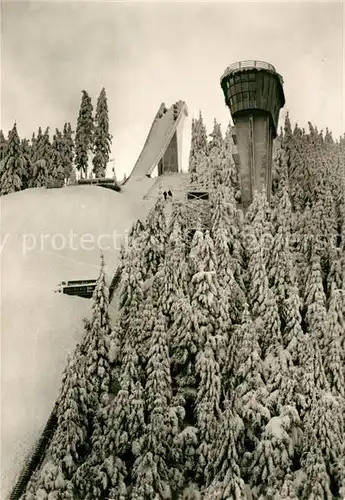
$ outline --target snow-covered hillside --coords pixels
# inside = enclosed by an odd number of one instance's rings
[[[59,189],[32,189],[1,197],[1,333],[2,337],[1,398],[1,424],[2,448],[1,452],[2,484],[1,498],[5,498],[26,457],[40,435],[50,413],[59,389],[68,354],[72,352],[83,333],[82,318],[89,315],[90,300],[53,293],[57,285],[62,280],[98,277],[100,259],[100,248],[103,248],[109,280],[116,269],[119,249],[134,221],[145,216],[155,200],[143,200],[143,195],[148,191],[154,180],[146,178],[138,182],[130,182],[121,193],[97,187],[82,186]]]

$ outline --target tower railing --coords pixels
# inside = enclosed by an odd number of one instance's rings
[[[248,68],[255,68],[267,70],[271,71],[276,72],[276,71],[275,67],[271,64],[264,61],[254,60],[244,60],[246,61],[241,61],[234,63],[227,67],[223,74],[221,78],[221,80],[230,73],[232,72],[236,72],[236,71]]]
[[[245,60],[247,61],[242,61],[234,63],[228,67],[229,70],[240,69],[250,67],[257,67],[263,69],[267,69],[272,71],[276,71],[274,66],[269,63],[263,61],[255,60]]]

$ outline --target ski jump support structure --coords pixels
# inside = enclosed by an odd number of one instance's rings
[[[234,63],[226,69],[221,78],[221,85],[225,98],[226,105],[228,106],[235,125],[233,135],[234,141],[237,146],[237,151],[234,155],[234,160],[239,169],[241,185],[242,205],[245,210],[253,199],[255,190],[265,189],[270,202],[272,177],[272,154],[273,140],[277,135],[278,122],[280,109],[284,106],[285,100],[282,78],[271,64],[261,61],[252,60]]]
[[[156,180],[143,197],[143,200],[153,202],[165,191],[171,191],[175,201],[187,203],[190,229],[195,231],[196,227],[201,228],[208,226],[205,221],[209,212],[208,191],[204,186],[191,184],[190,173],[182,172],[182,133],[185,118],[188,114],[186,103],[178,100],[169,110],[163,103],[159,109],[154,120],[143,148],[131,174],[125,184],[142,180],[145,176],[149,178],[153,172],[157,174]]]

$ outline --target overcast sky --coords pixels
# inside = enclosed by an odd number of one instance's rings
[[[188,162],[188,152],[191,121],[201,108],[209,133],[215,116],[221,123],[224,132],[229,119],[219,82],[220,76],[227,65],[242,59],[260,59],[272,63],[283,77],[286,102],[292,121],[304,126],[310,120],[320,128],[329,127],[337,137],[345,131],[344,92],[344,3],[303,2],[201,3],[148,2],[144,3],[110,2],[13,2],[2,2],[1,126],[6,134],[16,120],[20,137],[30,137],[39,127],[61,128],[66,120],[75,128],[82,88],[90,92],[94,106],[103,85],[107,91],[111,132],[114,136],[112,150],[119,178],[130,172],[139,154],[160,103],[165,102],[168,106],[180,99],[186,101],[189,110],[184,141],[184,160]]]

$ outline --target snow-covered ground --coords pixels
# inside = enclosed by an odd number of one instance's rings
[[[60,281],[71,279],[96,278],[99,272],[100,248],[104,251],[109,281],[117,265],[119,249],[134,222],[139,218],[144,218],[156,199],[142,200],[155,180],[146,178],[128,183],[121,193],[98,187],[78,186],[59,189],[33,189],[1,197],[1,352],[1,498],[6,498],[26,458],[38,438],[48,418],[59,390],[62,372],[66,365],[68,353],[72,353],[83,332],[82,318],[89,315],[91,302],[85,299],[58,294],[53,292]]]

